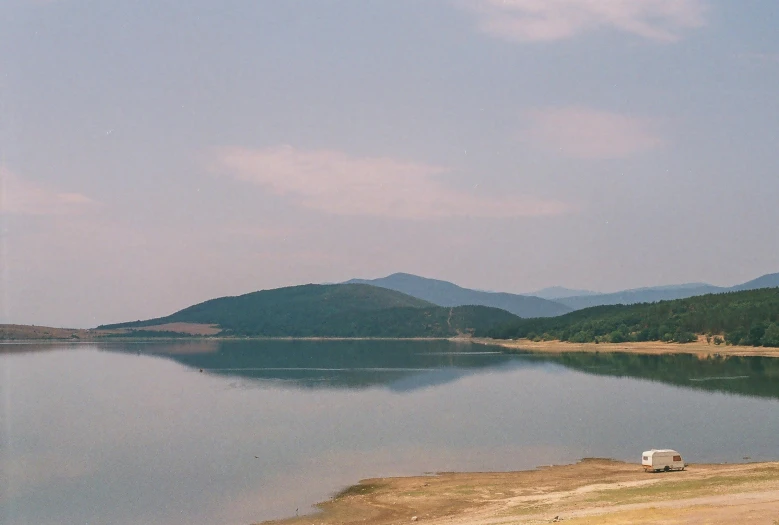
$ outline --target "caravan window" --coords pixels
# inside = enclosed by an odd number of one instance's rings
[[[649,457],[647,456],[643,456],[643,460],[648,461],[649,459]]]
[[[673,461],[677,462],[678,461],[682,461],[682,459],[680,455],[677,455],[673,456]]]

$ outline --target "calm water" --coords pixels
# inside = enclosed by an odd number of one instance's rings
[[[642,450],[668,446],[681,450],[689,463],[779,459],[779,362],[761,358],[701,361],[685,356],[652,357],[580,355],[565,358],[509,355],[481,346],[443,342],[364,342],[221,342],[77,346],[0,345],[0,501],[0,523],[231,524],[244,524],[309,510],[311,504],[364,477],[455,470],[508,470],[575,461],[583,457],[596,456],[636,461]]]

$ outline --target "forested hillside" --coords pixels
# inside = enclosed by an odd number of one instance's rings
[[[98,327],[102,329],[130,328],[137,329],[174,323],[195,323],[219,326],[222,331],[219,335],[279,337],[448,337],[460,334],[486,331],[500,324],[504,324],[519,318],[503,310],[479,306],[444,308],[395,291],[361,284],[342,284],[338,285],[307,285],[256,292],[236,297],[226,297],[212,300],[189,307],[166,317]],[[142,330],[144,337],[154,335]]]
[[[520,319],[485,332],[488,336],[496,338],[536,338],[580,342],[672,341],[682,343],[694,341],[699,334],[707,335],[713,343],[779,347],[779,289],[773,288],[749,291],[715,294],[662,302],[631,305],[599,306],[576,311],[556,318],[534,319]]]

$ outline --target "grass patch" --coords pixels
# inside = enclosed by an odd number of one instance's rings
[[[461,495],[474,495],[478,493],[476,487],[469,485],[462,485],[451,488],[448,492],[449,492]]]
[[[750,474],[745,476],[714,476],[706,479],[679,481],[664,480],[650,485],[601,491],[586,501],[591,502],[604,502],[621,503],[653,499],[670,499],[679,497],[680,493],[692,496],[699,492],[709,494],[716,493],[718,489],[730,488],[751,483],[775,480],[779,479],[779,472],[775,469],[762,469],[765,473],[761,475]]]
[[[342,490],[333,496],[334,501],[335,500],[351,496],[365,495],[373,493],[384,487],[385,485],[377,483],[360,483],[348,487]]]

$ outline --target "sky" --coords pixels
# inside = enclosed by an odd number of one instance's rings
[[[0,322],[79,327],[161,316],[209,298],[304,283],[334,282],[406,272],[448,280],[467,287],[522,293],[554,285],[602,291],[689,282],[731,285],[779,270],[779,2],[766,0],[193,0],[4,0],[0,9]]]

